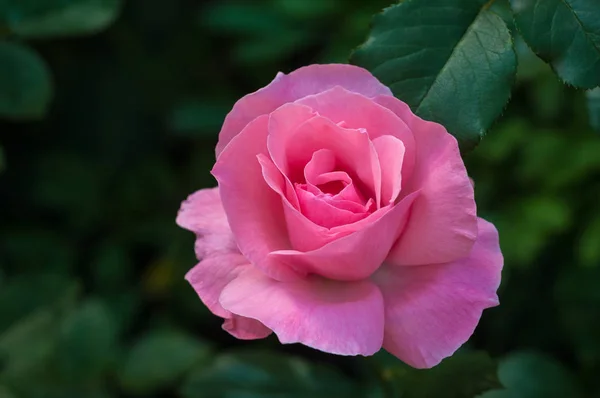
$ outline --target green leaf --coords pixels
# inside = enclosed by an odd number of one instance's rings
[[[567,83],[582,88],[590,88],[600,85],[600,3],[596,0],[510,0],[517,26],[526,41],[539,56],[551,65],[559,77]]]
[[[586,92],[586,96],[589,122],[593,129],[600,132],[600,87]]]
[[[153,331],[140,339],[133,347],[127,356],[119,377],[122,388],[128,393],[144,395],[169,385],[181,377],[193,366],[203,362],[209,357],[210,351],[208,347],[201,342],[181,333],[173,331]]]
[[[122,0],[46,0],[42,1],[34,0],[8,0],[6,5],[0,9],[0,20],[4,20],[10,31],[24,38],[51,38],[78,35],[93,34],[102,30],[115,21],[119,14],[122,4]]]
[[[78,288],[78,284],[67,278],[61,276],[49,274],[38,274],[36,275],[23,275],[9,280],[0,290],[0,333],[7,329],[14,323],[32,313],[38,310],[52,306],[70,306],[76,295]]]
[[[42,309],[16,323],[9,329],[0,335],[0,357],[3,366],[1,376],[3,380],[24,380],[31,374],[42,369],[55,350],[57,333],[57,315],[49,309]]]
[[[43,59],[30,48],[20,44],[8,42],[0,42],[0,118],[5,118],[16,121],[41,119],[45,116],[52,97],[53,90],[50,72]]]
[[[102,374],[113,355],[115,346],[115,328],[113,319],[108,309],[102,302],[90,300],[68,315],[61,326],[55,363],[58,372],[66,381],[82,383],[93,379]]]
[[[406,398],[426,398],[433,397],[456,398],[470,398],[481,393],[500,386],[496,376],[496,363],[486,354],[482,352],[460,352],[446,359],[442,363],[431,369],[421,370],[412,368],[386,352],[382,351],[373,358],[377,370],[390,396],[396,396]]]
[[[541,354],[530,352],[519,352],[511,355],[501,362],[498,369],[498,376],[501,382],[510,393],[510,398],[577,398],[582,396],[578,386],[574,383],[574,379],[560,363],[551,358]]]
[[[0,385],[0,398],[15,398],[15,396],[6,388]]]
[[[410,0],[390,7],[374,19],[372,31],[368,39],[352,56],[351,62],[367,69],[392,89],[394,95],[408,104],[414,112],[425,119],[441,123],[457,138],[463,150],[468,150],[475,146],[503,109],[509,98],[516,73],[516,57],[510,32],[502,18],[488,8],[484,0]]]
[[[200,369],[191,375],[182,390],[182,397],[187,398],[262,398],[278,397],[301,398],[360,397],[364,396],[356,388],[353,383],[331,369],[306,362],[299,359],[288,357],[278,354],[261,351],[247,351],[227,354],[218,357],[210,368]]]

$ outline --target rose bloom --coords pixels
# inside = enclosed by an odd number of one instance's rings
[[[216,163],[212,171],[219,187],[199,190],[183,202],[176,222],[197,235],[195,251],[200,261],[186,276],[204,304],[217,316],[224,318],[223,328],[238,339],[261,339],[274,332],[282,343],[299,343],[330,353],[345,355],[371,355],[383,348],[417,369],[431,367],[456,351],[472,334],[484,309],[498,304],[497,294],[503,262],[497,232],[492,224],[477,217],[473,188],[460,155],[457,140],[438,124],[420,119],[369,72],[356,66],[334,64],[306,66],[287,75],[280,73],[268,86],[239,100],[224,121],[216,149]]]

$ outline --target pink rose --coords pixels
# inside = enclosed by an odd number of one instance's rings
[[[225,120],[216,149],[217,160],[212,172],[218,181],[218,188],[198,190],[183,203],[176,222],[197,234],[196,253],[200,261],[186,277],[208,309],[225,320],[223,328],[240,339],[264,338],[273,331],[282,343],[300,343],[330,353],[345,355],[372,355],[382,347],[417,369],[431,367],[456,351],[472,334],[484,309],[495,306],[503,261],[495,226],[477,217],[473,190],[455,140],[441,125],[421,119],[366,70],[348,65],[311,65],[286,75],[280,73],[268,86],[239,100]]]

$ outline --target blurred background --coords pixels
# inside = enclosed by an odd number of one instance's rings
[[[214,148],[223,118],[238,98],[267,84],[278,71],[287,72],[310,63],[347,62],[349,52],[366,38],[371,16],[389,4],[390,0],[219,0],[109,1],[118,12],[107,28],[84,35],[47,35],[27,25],[19,36],[0,23],[0,46],[25,45],[42,64],[28,74],[0,54],[0,91],[19,79],[32,85],[29,92],[12,92],[9,105],[0,92],[0,398],[223,397],[475,397],[491,389],[506,387],[504,392],[487,393],[486,397],[600,397],[600,136],[590,128],[586,94],[562,85],[545,64],[538,60],[517,37],[519,73],[512,100],[500,120],[466,161],[475,183],[479,212],[498,226],[506,260],[499,307],[485,311],[475,335],[458,354],[433,370],[415,371],[383,353],[371,358],[334,357],[298,345],[281,346],[273,336],[263,341],[239,342],[220,329],[221,320],[208,312],[182,277],[194,265],[193,234],[179,229],[174,222],[180,202],[195,190],[216,185],[209,172],[214,161]],[[34,110],[20,114],[11,105],[32,101]],[[35,79],[46,72],[52,80],[47,86]]]

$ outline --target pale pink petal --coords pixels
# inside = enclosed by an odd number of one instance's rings
[[[233,313],[257,320],[276,333],[281,343],[301,343],[310,347],[330,353],[342,355],[372,355],[381,348],[383,335],[383,303],[380,291],[369,281],[343,283],[312,277],[295,282],[283,283],[273,280],[256,270],[248,269],[226,287],[220,298],[221,305]]]
[[[218,188],[209,188],[200,190],[189,196],[181,205],[176,221],[178,225],[197,234],[197,238],[195,246],[196,256],[200,259],[208,255],[216,253],[228,253],[237,252],[237,246],[234,240],[225,214],[221,202]]]
[[[498,299],[496,293],[500,283],[503,260],[499,245],[497,232],[493,225],[479,218],[479,236],[469,257],[448,264],[426,265],[415,267],[404,267],[386,266],[376,273],[372,279],[377,283],[383,292],[385,305],[385,329],[384,348],[411,366],[418,368],[428,368],[436,365],[443,359],[453,354],[472,335],[484,309],[498,305]]]
[[[394,203],[401,191],[402,175],[402,168],[405,151],[404,143],[390,134],[385,136],[381,136],[373,140],[373,144],[377,152],[381,167],[382,193],[382,204],[386,205]]]
[[[218,159],[212,171],[218,181],[222,203],[231,229],[241,253],[253,264],[275,279],[284,280],[293,280],[299,277],[298,273],[287,266],[274,261],[267,255],[272,251],[290,248],[281,197],[269,187],[265,181],[257,156],[267,152],[266,143],[268,116],[264,115],[254,120],[238,135],[233,139]]]
[[[367,278],[381,266],[394,242],[401,233],[406,223],[412,203],[418,195],[418,191],[406,197],[395,206],[379,209],[386,212],[376,220],[365,224],[362,228],[348,235],[330,242],[322,247],[312,251],[302,252],[295,250],[286,250],[274,251],[269,255],[276,261],[287,264],[296,269],[302,269],[329,278],[336,280],[354,281]],[[368,217],[355,223],[356,224],[366,221]]]
[[[379,137],[391,135],[397,138],[402,142],[406,149],[402,166],[402,175],[408,178],[412,172],[415,154],[413,134],[405,122],[388,109],[359,93],[351,92],[341,87],[335,87],[327,91],[300,99],[295,103],[309,106],[320,115],[329,119],[336,123],[342,123],[345,128],[354,129],[365,128],[371,139],[375,140]]]
[[[436,123],[425,121],[412,114],[407,105],[393,97],[381,96],[374,100],[392,110],[405,121],[414,134],[416,147],[416,161],[413,173],[409,179],[403,178],[403,192],[411,192],[417,189],[421,190],[421,195],[415,202],[410,219],[404,233],[390,254],[389,262],[401,265],[413,265],[443,263],[453,261],[468,255],[477,236],[477,222],[473,188],[470,182],[455,138],[446,131],[444,127]]]
[[[269,85],[240,99],[234,106],[231,112],[227,115],[220,133],[216,150],[217,158],[229,142],[252,120],[262,115],[270,113],[283,104],[330,89],[335,86],[341,86],[352,92],[359,93],[367,97],[374,97],[378,95],[392,95],[390,90],[380,82],[366,70],[355,66],[340,64],[331,64],[327,65],[311,65],[296,70],[287,75],[280,72]]]
[[[272,159],[281,170],[294,183],[304,181],[304,169],[311,159],[314,152],[324,149],[334,152],[339,169],[354,174],[353,179],[355,183],[361,182],[367,189],[366,196],[371,196],[379,203],[381,176],[379,163],[374,147],[365,131],[343,128],[320,116],[314,116],[295,128],[284,128],[288,123],[289,118],[304,119],[310,114],[305,106],[293,104],[285,104],[270,115],[268,145]]]

